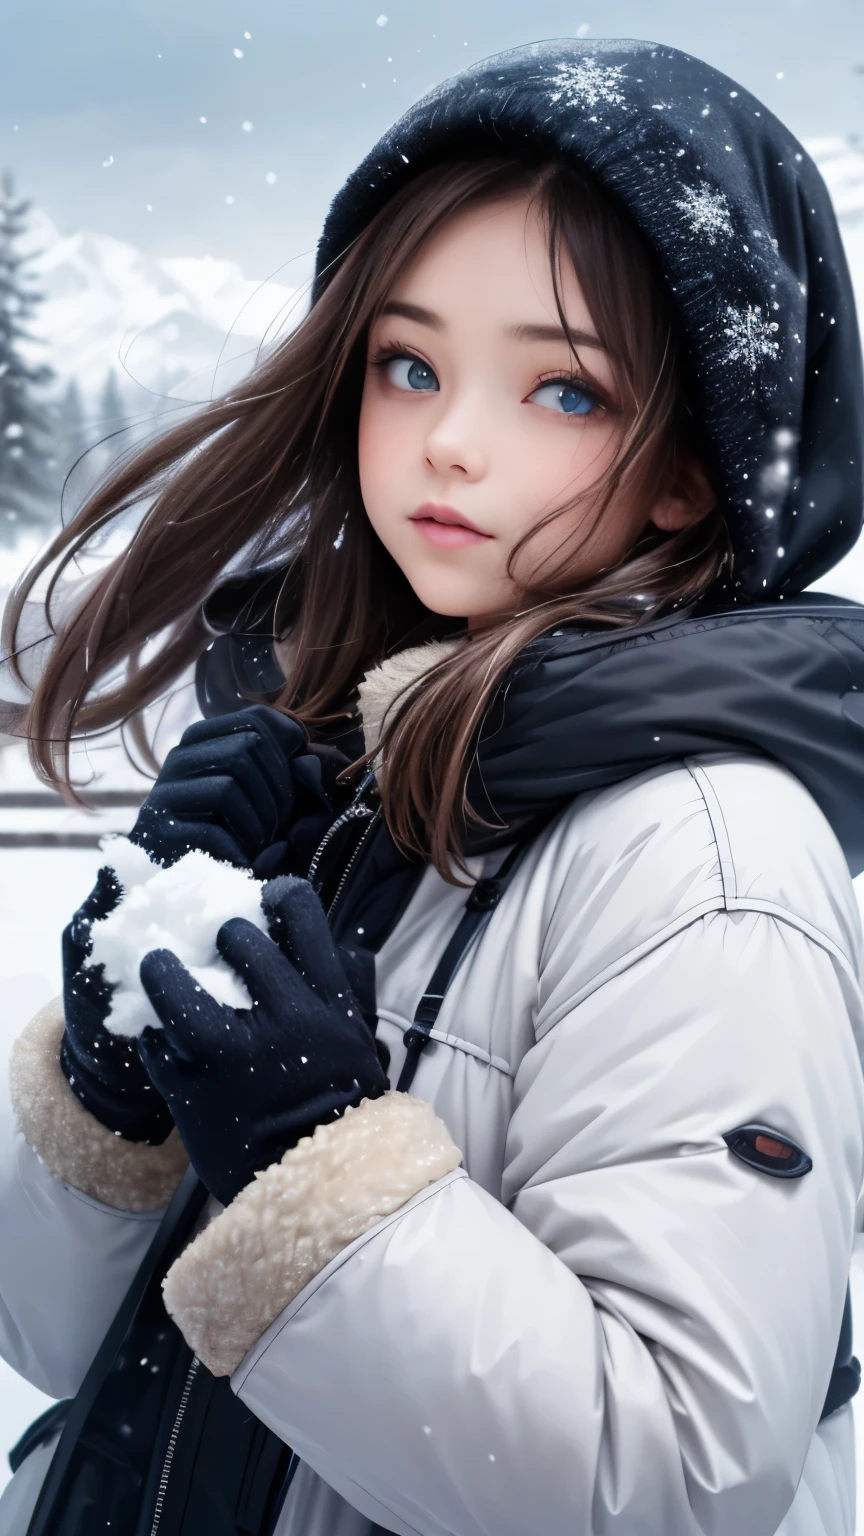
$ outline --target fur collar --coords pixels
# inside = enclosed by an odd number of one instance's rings
[[[435,665],[453,655],[460,645],[464,644],[464,637],[458,636],[448,640],[430,642],[401,651],[386,659],[368,672],[359,684],[359,710],[363,727],[366,752],[373,751],[377,746],[386,717],[392,707],[421,682],[423,678]]]

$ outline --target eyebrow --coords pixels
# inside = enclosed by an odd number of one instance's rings
[[[388,301],[380,312],[382,316],[393,316],[413,320],[436,331],[444,330],[444,322],[435,312],[418,305],[402,301]],[[559,325],[524,323],[506,327],[505,334],[517,340],[538,341],[567,341],[568,337]],[[570,333],[574,344],[606,350],[599,338],[593,333],[575,330]]]

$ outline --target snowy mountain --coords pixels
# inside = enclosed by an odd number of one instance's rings
[[[31,329],[41,345],[33,348],[33,357],[48,360],[62,381],[76,377],[86,398],[95,399],[113,370],[126,396],[139,384],[147,390],[201,399],[209,396],[218,361],[218,388],[228,387],[249,368],[263,339],[291,326],[295,290],[276,282],[258,283],[245,278],[236,263],[207,256],[199,258],[155,258],[118,239],[86,231],[62,237],[44,213],[33,219],[34,278],[45,298]]]

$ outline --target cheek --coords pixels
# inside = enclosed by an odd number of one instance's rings
[[[595,483],[603,478],[616,451],[617,437],[614,427],[607,424],[567,424],[558,422],[551,427],[535,419],[523,418],[521,433],[518,422],[502,444],[503,483],[509,488],[514,513],[513,542],[532,528],[549,512],[588,492]],[[583,503],[537,534],[538,547],[560,540],[562,529],[582,521],[588,508]]]
[[[511,549],[533,529],[537,530],[516,560],[515,575],[528,581],[541,566],[548,574],[561,559],[580,577],[605,564],[630,542],[630,529],[618,526],[619,519],[604,516],[593,530],[595,499],[593,488],[603,481],[619,447],[619,430],[614,422],[605,421],[594,424],[556,424],[556,430],[544,432],[542,441],[528,433],[522,443],[512,445],[508,483],[519,511],[509,527]],[[577,503],[544,526],[538,526],[547,513],[572,501]]]
[[[402,444],[399,433],[385,402],[377,399],[371,389],[363,396],[358,427],[358,475],[361,498],[370,524],[384,545],[396,559],[400,561],[401,514],[404,509],[404,491],[405,477],[402,461]]]
[[[533,442],[534,453],[524,457],[531,465],[542,503],[544,494],[549,501],[564,494],[585,490],[604,473],[614,453],[618,436],[614,424],[605,419],[595,422],[589,417],[568,422],[559,420],[543,433],[542,440],[535,434]],[[536,427],[537,423],[533,421],[529,425]]]
[[[368,489],[372,493],[380,475],[383,455],[383,429],[381,421],[381,414],[368,390],[363,395],[359,419],[358,436],[358,469],[362,493],[365,501]]]
[[[372,502],[377,503],[397,495],[406,447],[404,430],[402,430],[398,412],[378,394],[373,380],[367,387],[362,398],[358,430],[358,469],[362,495],[368,511],[373,512]]]

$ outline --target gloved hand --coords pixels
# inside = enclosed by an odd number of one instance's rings
[[[60,1064],[69,1085],[85,1107],[103,1126],[129,1140],[161,1144],[171,1132],[173,1121],[167,1105],[151,1083],[139,1055],[136,1041],[110,1034],[104,1022],[109,1011],[112,988],[104,979],[104,966],[86,964],[92,949],[92,924],[112,911],[119,901],[121,889],[113,870],[108,865],[99,870],[93,891],[74,915],[62,936],[63,987],[65,1030],[60,1047]]]
[[[320,903],[306,880],[283,876],[265,886],[261,899],[274,939],[241,918],[224,923],[217,936],[217,949],[245,982],[253,1002],[251,1010],[221,1006],[200,987],[170,950],[156,950],[145,956],[140,968],[141,981],[164,1028],[144,1030],[138,1048],[153,1082],[169,1103],[194,1168],[211,1193],[225,1205],[252,1180],[254,1173],[272,1164],[319,1124],[337,1119],[347,1106],[380,1096],[388,1086],[373,1036],[350,989]]]
[[[194,722],[170,752],[132,830],[129,839],[145,848],[163,867],[173,864],[193,847],[242,868],[251,867],[257,878],[265,879],[302,858],[310,842],[312,851],[335,815],[321,769],[324,763],[319,750],[309,750],[304,727],[269,706],[257,705],[228,715]],[[331,779],[348,762],[339,754]]]

